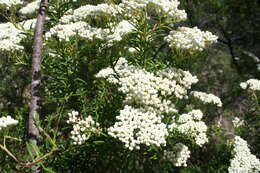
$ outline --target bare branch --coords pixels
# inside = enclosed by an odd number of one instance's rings
[[[48,4],[48,0],[41,0],[40,6],[38,14],[37,19],[34,36],[33,48],[32,65],[32,74],[31,89],[31,93],[30,110],[28,120],[28,138],[29,140],[37,145],[37,144],[39,137],[39,131],[36,126],[34,119],[34,115],[39,115],[40,103],[40,94],[41,74],[41,69],[42,53],[43,37],[44,23]],[[40,171],[36,168],[33,172],[38,172]]]

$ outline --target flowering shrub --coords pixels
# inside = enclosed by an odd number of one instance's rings
[[[41,86],[42,110],[39,118],[35,115],[36,125],[42,136],[42,145],[26,144],[26,150],[17,151],[17,156],[22,160],[18,167],[19,171],[29,170],[33,166],[39,166],[46,171],[53,172],[79,172],[83,170],[87,172],[145,172],[151,170],[155,172],[173,172],[185,169],[175,167],[186,167],[191,170],[193,165],[202,164],[203,156],[215,154],[210,147],[219,139],[225,147],[224,154],[233,152],[226,146],[226,137],[222,131],[208,120],[213,112],[225,105],[218,96],[200,91],[200,79],[192,73],[192,64],[190,60],[198,55],[203,55],[205,49],[217,41],[217,37],[208,31],[202,31],[196,27],[192,28],[181,26],[187,17],[186,12],[179,7],[180,2],[176,0],[120,0],[99,1],[55,0],[50,2],[48,17],[45,23],[43,59],[42,64],[43,77]],[[24,4],[12,2],[10,6],[5,0],[5,6],[19,10],[14,14],[15,22],[0,23],[0,53],[12,58],[8,65],[22,69],[20,75],[24,75],[25,86],[30,79],[30,71],[32,48],[32,31],[35,27],[36,21],[35,13],[39,8],[39,0]],[[16,123],[19,127],[16,133],[20,136],[24,134],[27,111],[26,100],[30,95],[26,86],[21,92],[22,101],[26,104],[13,110],[18,121],[5,117],[0,119],[0,128]],[[257,85],[249,81],[241,85],[246,88],[257,90]],[[235,161],[231,161],[231,165],[228,170],[228,163],[223,163],[225,172],[231,171]],[[2,147],[11,157],[19,162],[6,147]],[[240,124],[237,120],[233,122],[236,129]],[[248,166],[254,170],[257,164]],[[11,112],[8,107],[2,112]],[[2,168],[7,168],[11,170],[8,164]],[[4,144],[7,137],[3,137]],[[23,156],[27,154],[28,158]]]
[[[109,82],[121,85],[119,91],[123,92],[126,96],[124,103],[127,105],[131,105],[140,106],[141,111],[136,110],[131,107],[125,107],[117,118],[120,122],[116,123],[115,126],[109,129],[110,133],[113,137],[117,137],[131,149],[135,147],[136,143],[149,145],[153,143],[158,146],[162,145],[166,145],[166,140],[165,140],[169,133],[167,130],[167,124],[163,123],[161,119],[166,115],[170,115],[177,114],[179,111],[173,103],[172,99],[188,99],[187,93],[187,89],[190,89],[192,84],[198,82],[197,76],[193,76],[187,71],[183,71],[179,69],[164,69],[155,73],[158,77],[153,74],[130,65],[127,62],[124,58],[120,58],[114,68],[115,73],[112,68],[107,68],[100,71],[96,76],[99,77],[105,77]],[[203,114],[200,110],[194,110],[189,113],[180,115],[176,123],[173,115],[173,123],[169,125],[170,131],[176,130],[185,135],[190,135],[200,147],[207,142],[206,132],[208,127],[201,121]],[[156,136],[161,137],[160,141],[152,142]],[[141,140],[145,134],[146,134],[149,142]],[[134,141],[133,144],[129,145],[128,141]],[[134,133],[135,129],[139,132]],[[147,134],[144,132],[148,132],[152,134]],[[141,147],[137,146],[137,150]],[[174,94],[176,96],[171,98]],[[193,120],[199,120],[197,122]],[[128,137],[124,137],[125,134]]]

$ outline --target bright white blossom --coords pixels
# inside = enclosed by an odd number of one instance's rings
[[[86,19],[89,17],[95,17],[106,16],[108,17],[115,16],[118,14],[118,10],[119,10],[116,5],[111,5],[104,3],[103,4],[93,5],[89,5],[82,6],[74,10],[70,10],[59,20],[63,23],[67,23],[79,21]]]
[[[251,153],[247,143],[245,140],[238,136],[237,135],[234,139],[233,146],[234,147],[232,152],[233,156],[233,159],[231,159],[231,163],[229,168],[228,169],[229,173],[259,173],[260,169],[260,162],[258,158],[256,158],[256,156]]]
[[[243,89],[247,89],[247,88],[254,91],[260,91],[260,80],[256,79],[250,79],[245,82],[240,83],[240,87]]]
[[[9,9],[14,6],[21,5],[24,3],[20,0],[0,0],[0,8],[2,6],[8,9]]]
[[[20,13],[24,15],[30,15],[34,13],[40,8],[40,4],[41,0],[37,0],[29,3],[24,7],[19,10]]]
[[[200,100],[204,103],[211,103],[217,105],[218,107],[222,107],[222,103],[219,97],[216,96],[212,94],[208,94],[203,92],[196,91],[192,91],[191,94],[194,97]]]
[[[187,161],[189,157],[190,159],[190,152],[187,146],[181,143],[177,143],[173,148],[173,150],[169,151],[165,150],[163,156],[164,160],[168,161],[172,163],[173,163],[173,165],[177,167],[182,167],[180,166],[186,167],[187,165]]]
[[[55,27],[51,28],[49,32],[47,33],[46,34],[46,38],[49,39],[53,36],[56,35],[59,39],[61,41],[69,41],[71,37],[78,36],[79,36],[85,39],[92,40],[95,38],[102,39],[108,35],[109,31],[108,29],[104,29],[91,27],[88,23],[81,21],[67,24],[57,25]]]
[[[78,118],[79,114],[77,111],[73,111],[70,113],[68,113],[69,118],[67,121],[68,124],[72,124],[73,125],[73,129],[71,132],[71,137],[74,141],[73,144],[77,144],[79,145],[83,143],[84,141],[88,140],[91,134],[94,133],[99,133],[99,128],[98,130],[99,125],[100,124],[96,122],[91,118],[93,117],[89,116],[83,119],[79,117]]]
[[[169,68],[161,70],[155,73],[151,73],[132,65],[129,65],[126,59],[120,58],[117,62],[114,68],[106,68],[101,71],[95,76],[105,78],[109,82],[115,84],[119,84],[119,90],[126,95],[124,102],[126,104],[125,108],[127,111],[123,110],[119,113],[125,116],[119,116],[121,121],[115,124],[116,127],[120,129],[126,129],[122,122],[124,120],[128,117],[127,124],[132,124],[128,121],[133,121],[138,118],[131,118],[129,109],[133,109],[131,113],[138,110],[131,107],[129,108],[128,105],[137,105],[141,107],[141,109],[137,111],[155,118],[155,116],[162,119],[164,114],[176,114],[178,111],[170,99],[175,96],[176,98],[181,99],[186,98],[188,89],[190,89],[192,84],[198,81],[197,77],[192,76],[189,72],[178,69]],[[186,114],[179,115],[179,118],[173,118],[173,123],[168,126],[170,131],[177,130],[177,131],[193,138],[198,145],[201,146],[208,141],[206,134],[207,128],[206,124],[202,121],[203,113],[199,110],[194,110]],[[128,130],[126,134],[120,131],[120,137],[116,135],[119,134],[117,130],[112,136],[118,138],[126,143],[127,140],[122,140],[125,138],[129,139],[131,136],[127,135],[127,133],[132,134]],[[131,146],[131,149],[136,148],[128,142],[127,147]]]
[[[239,119],[241,118],[235,117],[232,121],[234,127],[237,128],[244,125],[244,120]]]
[[[203,50],[213,43],[217,42],[217,38],[219,38],[211,33],[212,32],[206,31],[202,31],[196,27],[192,28],[186,27],[180,27],[175,31],[171,31],[170,33],[165,39],[170,45],[170,47],[175,48],[191,51],[189,52],[200,51],[202,51]]]
[[[208,139],[206,134],[207,128],[206,124],[202,121],[201,120],[203,116],[203,113],[199,110],[192,110],[192,111],[186,114],[183,114],[178,117],[180,118],[175,118],[174,116],[172,124],[169,125],[169,129],[170,131],[174,131],[174,130],[185,135],[192,137],[197,145],[201,146],[207,142],[208,142]]]
[[[107,38],[108,42],[111,43],[115,41],[121,41],[123,36],[124,36],[131,32],[135,29],[134,26],[127,21],[125,20],[124,20],[120,22],[113,28],[112,29],[112,34],[108,35]]]
[[[1,117],[0,120],[0,131],[3,127],[4,128],[11,125],[15,125],[19,122],[18,121],[14,119],[9,116],[5,116],[7,117]]]
[[[23,48],[24,47],[20,45],[20,42],[26,37],[21,30],[17,29],[12,23],[8,22],[9,23],[4,23],[0,24],[0,52],[3,51],[9,51],[22,50]]]
[[[147,4],[147,1],[143,0],[122,0],[122,3],[118,5],[123,9],[125,10],[123,11],[130,11],[128,12],[138,11],[138,10],[146,8]],[[134,15],[133,17],[135,17]]]
[[[108,67],[100,71],[96,76],[98,78],[104,78],[109,82],[118,86],[118,90],[125,95],[124,103],[125,105],[116,118],[118,120],[113,126],[108,129],[109,134],[123,142],[127,148],[131,150],[140,148],[141,144],[148,145],[154,144],[158,146],[165,145],[168,134],[168,130],[172,131],[175,130],[190,137],[200,146],[206,143],[208,139],[206,134],[207,128],[206,124],[202,121],[203,113],[199,110],[194,110],[186,114],[173,118],[173,122],[168,128],[162,121],[165,115],[175,116],[178,112],[174,102],[179,99],[189,99],[188,91],[192,85],[198,82],[197,77],[192,75],[189,71],[185,71],[180,69],[170,68],[163,69],[156,72],[150,72],[135,66],[129,64],[125,58],[119,58],[116,62],[114,68]],[[187,16],[184,10],[178,10],[179,0],[122,0],[120,4],[112,4],[87,5],[74,10],[68,10],[59,22],[69,25],[74,22],[81,20],[87,21],[88,16],[97,17],[109,15],[117,18],[118,23],[109,23],[107,28],[109,33],[104,34],[102,40],[107,41],[109,46],[116,41],[121,41],[124,36],[134,31],[143,12],[149,12],[153,10],[159,15],[176,22],[185,20]],[[202,49],[217,41],[217,37],[209,32],[203,32],[196,28],[185,29],[185,27],[180,27],[176,33],[182,32],[185,39],[190,40],[185,42],[184,47],[191,44],[193,50]],[[203,96],[212,96],[203,102],[216,104],[220,107],[222,103],[216,96],[207,94]],[[173,44],[174,30],[166,39],[172,48]],[[129,48],[129,53],[133,54],[138,50],[135,48]],[[63,29],[60,27],[62,31],[70,34],[70,29]],[[180,160],[178,165],[185,165]],[[155,137],[157,132],[158,138]],[[63,33],[61,35],[68,35]]]
[[[128,22],[123,20],[116,25],[111,30],[108,28],[102,29],[104,28],[96,28],[91,26],[87,23],[82,21],[74,22],[76,23],[61,24],[57,25],[50,29],[50,31],[46,34],[46,38],[49,39],[53,36],[56,35],[59,39],[61,41],[69,41],[71,37],[78,36],[84,39],[93,40],[94,38],[106,41],[108,41],[110,45],[115,41],[119,41],[122,40],[122,37],[132,31],[135,28]]]
[[[186,20],[187,16],[186,12],[183,10],[179,10],[178,7],[180,3],[178,0],[147,0],[151,5],[155,6],[155,9],[160,13],[166,14],[167,16],[168,17],[174,19],[175,22],[182,21],[182,20]]]
[[[240,85],[241,88],[243,89],[247,89],[248,84],[245,82],[241,82]]]
[[[124,58],[120,58],[117,62],[115,67],[116,73],[111,68],[107,68],[100,71],[95,77],[100,77],[107,78],[108,81],[115,84],[120,84],[119,90],[125,94],[126,94],[125,103],[129,104],[136,103],[143,106],[146,110],[151,111],[157,112],[158,114],[167,113],[177,113],[175,106],[168,98],[174,95],[178,98],[182,98],[187,94],[187,90],[190,89],[192,84],[197,82],[198,80],[196,76],[192,76],[188,71],[183,71],[179,69],[172,69],[174,68],[164,69],[159,71],[155,74],[148,72],[144,70],[128,64]],[[119,80],[114,76],[119,74]]]
[[[135,28],[127,21],[123,20],[118,23],[109,23],[109,27],[105,28],[98,28],[92,27],[85,21],[90,17],[100,17],[104,16],[108,17],[117,16],[120,8],[116,5],[112,5],[104,3],[103,4],[93,5],[89,5],[82,6],[74,10],[68,10],[65,15],[61,17],[60,22],[63,24],[58,25],[51,29],[50,33],[48,33],[48,37],[58,32],[58,37],[64,40],[68,41],[70,36],[79,35],[79,36],[87,39],[92,40],[94,36],[99,39],[106,41],[108,40],[110,47],[114,41],[121,41],[123,36],[130,32]]]
[[[23,21],[19,23],[22,27],[24,30],[30,30],[34,29],[36,25],[36,20],[38,19],[35,18],[33,19],[31,19]]]
[[[0,53],[1,51],[5,52],[14,51],[18,51],[23,50],[23,46],[20,43],[22,40],[26,38],[26,36],[24,30],[31,30],[35,28],[36,20],[37,19],[31,19],[27,20],[20,22],[17,24],[16,25],[9,22],[7,23],[0,23]]]
[[[131,150],[136,149],[140,149],[140,145],[143,144],[147,146],[151,145],[162,146],[166,146],[166,137],[168,136],[168,132],[166,126],[156,114],[152,112],[148,112],[140,109],[136,109],[130,106],[126,105],[123,110],[120,111],[120,115],[115,118],[118,120],[113,126],[108,129],[108,134],[115,138],[117,138],[125,144],[125,147]]]
[[[179,10],[178,8],[179,4],[180,4],[178,0],[122,0],[122,3],[118,5],[123,9],[124,13],[124,15],[131,17],[138,17],[136,16],[132,16],[134,15],[130,13],[135,13],[136,11],[140,11],[145,8],[152,9],[150,10],[155,10],[158,14],[166,16],[166,17],[171,19],[176,22],[184,20],[186,20],[187,16],[186,12],[183,10]]]

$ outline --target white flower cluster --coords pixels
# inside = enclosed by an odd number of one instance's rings
[[[23,46],[19,44],[26,36],[24,32],[24,30],[30,30],[34,28],[36,23],[36,19],[30,19],[17,23],[19,24],[15,25],[9,22],[7,23],[0,23],[0,53],[1,51],[5,52],[12,51],[23,50]]]
[[[186,12],[183,10],[179,10],[178,7],[180,3],[178,0],[148,0],[149,2],[150,3],[155,6],[155,9],[160,9],[159,12],[165,14],[167,14],[167,17],[174,19],[175,22],[186,20],[187,16]]]
[[[184,20],[186,20],[187,16],[186,12],[183,10],[179,10],[178,8],[179,4],[180,4],[178,0],[123,0],[121,4],[118,5],[126,12],[129,12],[138,10],[146,8],[150,8],[154,10],[160,14],[166,15],[168,19],[169,18],[170,18],[176,22]]]
[[[56,25],[47,34],[47,39],[51,38],[53,35],[57,35],[60,40],[67,41],[72,37],[76,35],[85,39],[92,40],[95,38],[102,40],[107,41],[109,46],[111,46],[113,42],[117,41],[121,41],[123,36],[131,32],[136,28],[132,25],[126,20],[122,20],[117,23],[109,23],[109,27],[105,28],[98,28],[92,27],[86,22],[89,16],[96,17],[105,16],[111,18],[112,16],[117,17],[120,10],[120,7],[115,4],[113,5],[104,3],[102,4],[92,5],[88,5],[82,6],[74,10],[69,10],[61,17],[60,22],[61,24]]]
[[[3,127],[4,128],[11,125],[15,125],[19,122],[17,120],[13,119],[9,116],[5,117],[1,117],[0,120],[0,131]]]
[[[255,155],[251,154],[250,150],[248,147],[248,146],[247,142],[240,137],[238,136],[236,136],[234,140],[233,147],[234,145],[233,154],[234,158],[231,160],[231,164],[229,168],[228,169],[229,173],[259,173],[260,169],[260,162],[259,160]]]
[[[109,4],[105,3],[94,5],[85,5],[78,8],[74,10],[68,10],[62,18],[61,16],[60,23],[64,25],[58,25],[57,28],[52,28],[55,29],[60,28],[66,24],[65,27],[69,27],[75,28],[74,25],[77,25],[77,22],[82,21],[86,22],[89,16],[94,17],[100,17],[104,16],[108,18],[115,17],[122,21],[115,25],[115,27],[109,28],[111,31],[103,40],[109,41],[109,46],[113,42],[122,40],[122,36],[134,30],[134,26],[125,20],[122,20],[122,17],[125,16],[130,15],[130,17],[134,17],[130,12],[138,9],[135,7],[142,8],[146,8],[150,7],[154,9],[161,14],[165,14],[168,17],[172,18],[176,21],[178,21],[186,19],[186,14],[184,10],[178,10],[179,1],[175,0],[163,0],[165,1],[157,0],[136,0],[132,1],[124,0],[119,4]],[[68,32],[69,32],[73,29],[69,29]],[[95,27],[93,31],[95,33]],[[66,32],[65,28],[63,32]],[[112,26],[115,24],[111,25]],[[63,34],[66,35],[68,34]]]
[[[240,87],[243,89],[247,89],[247,88],[254,91],[260,91],[260,80],[256,79],[250,79],[245,82],[240,83]]]
[[[130,104],[136,103],[140,105],[148,111],[156,112],[157,114],[170,113],[177,113],[174,104],[172,104],[169,98],[174,95],[178,98],[182,98],[187,95],[187,90],[190,89],[192,84],[197,82],[198,80],[196,76],[192,76],[188,71],[183,71],[179,69],[166,69],[159,71],[155,74],[148,72],[144,70],[128,64],[124,58],[120,58],[114,68],[116,72],[113,71],[112,68],[107,68],[100,71],[96,76],[106,78],[109,82],[120,85],[119,91],[120,91],[126,94],[125,103]],[[119,80],[114,76],[119,74]]]
[[[151,112],[144,111],[140,109],[136,109],[130,106],[126,105],[123,110],[120,111],[120,115],[115,118],[118,120],[113,126],[108,129],[108,134],[115,138],[117,138],[125,144],[125,147],[131,150],[136,149],[140,149],[141,144],[148,145],[146,146],[153,145],[159,146],[161,145],[166,146],[166,137],[168,136],[168,132],[165,124],[161,122],[161,118],[156,115],[155,113]]]
[[[4,23],[0,24],[0,52],[3,51],[9,51],[22,50],[23,48],[23,46],[19,45],[19,44],[23,38],[27,37],[21,33],[23,33],[23,32],[15,27],[12,23],[8,22],[9,23]]]
[[[219,38],[211,33],[212,32],[206,31],[207,32],[202,31],[196,27],[192,28],[186,27],[180,27],[175,31],[171,31],[169,35],[165,37],[165,39],[170,45],[170,47],[176,48],[184,50],[187,50],[191,52],[197,51],[201,51],[203,50],[211,44],[217,42],[217,38]]]
[[[169,130],[172,131],[174,130],[185,135],[192,137],[197,145],[201,146],[207,142],[208,142],[208,139],[206,134],[207,128],[206,124],[202,121],[201,120],[203,116],[203,113],[199,110],[192,110],[192,111],[186,114],[183,114],[178,117],[180,118],[173,118],[173,120],[172,124],[169,125]]]
[[[186,97],[188,88],[189,90],[192,84],[198,81],[197,77],[192,76],[189,72],[178,69],[167,69],[161,70],[155,73],[151,73],[128,64],[127,60],[123,58],[120,58],[115,65],[114,70],[111,68],[106,68],[100,71],[95,77],[104,78],[110,83],[119,84],[119,90],[126,95],[124,102],[126,106],[124,110],[122,110],[117,118],[121,121],[116,123],[110,132],[111,136],[118,138],[126,144],[126,146],[132,149],[136,147],[136,142],[130,143],[129,140],[133,135],[133,128],[128,127],[127,124],[131,126],[138,124],[139,125],[138,128],[147,128],[139,124],[140,120],[137,118],[139,114],[144,114],[143,116],[151,117],[151,119],[159,118],[163,118],[163,114],[173,113],[177,113],[178,111],[175,106],[171,101],[172,96],[181,99]],[[174,119],[172,124],[169,127],[170,131],[177,130],[177,131],[193,138],[198,145],[200,146],[208,141],[206,134],[207,128],[206,124],[202,121],[203,113],[199,110],[194,110],[186,114],[180,115],[178,119]],[[136,105],[141,106],[141,109],[135,109],[126,105]],[[157,121],[152,120],[162,125],[161,119]],[[118,129],[115,132],[114,128]],[[138,120],[138,123],[136,123],[134,122]]]
[[[29,15],[33,14],[39,9],[41,0],[37,0],[29,3],[24,7],[19,10],[19,14],[20,13],[24,15]]]
[[[30,30],[34,29],[36,25],[36,20],[38,19],[35,18],[33,19],[29,19],[21,22],[18,24],[22,26],[21,27],[25,30]]]
[[[106,41],[108,41],[110,44],[115,41],[120,41],[124,35],[126,35],[134,30],[134,28],[128,21],[122,20],[124,21],[119,22],[116,26],[110,29],[108,28],[102,29],[104,28],[96,28],[91,26],[87,23],[82,21],[74,22],[75,23],[61,24],[57,25],[50,29],[50,31],[46,33],[46,38],[49,39],[53,36],[56,35],[60,40],[61,41],[69,41],[71,37],[76,36],[76,35],[84,39],[92,40],[95,38]]]
[[[14,6],[21,5],[24,3],[20,0],[0,0],[0,8],[2,6],[8,9],[9,9]]]
[[[234,127],[237,128],[244,125],[244,120],[239,119],[241,118],[235,117],[232,121]]]
[[[122,0],[122,3],[119,4],[119,8],[120,6],[122,10],[123,9],[124,12],[128,12],[130,13],[136,11],[142,10],[142,9],[146,8],[148,2],[144,0]],[[123,14],[130,17],[131,14],[125,13],[127,14]],[[135,17],[137,16],[133,16],[131,17]]]
[[[127,21],[125,20],[124,20],[120,22],[113,28],[112,29],[112,34],[108,35],[106,39],[110,43],[111,43],[115,41],[121,41],[123,36],[126,35],[131,32],[135,29],[134,26]]]
[[[108,29],[104,29],[91,27],[88,23],[81,21],[73,23],[58,25],[57,25],[50,30],[50,31],[46,33],[46,39],[50,39],[52,36],[56,35],[59,39],[61,41],[69,41],[71,37],[73,37],[77,35],[85,39],[92,40],[95,38],[103,39],[109,32],[109,30]]]
[[[174,150],[170,151],[165,150],[163,156],[164,160],[170,161],[170,162],[174,164],[174,166],[179,167],[184,166],[182,167],[186,167],[187,165],[187,161],[189,157],[190,159],[190,153],[191,153],[186,145],[185,145],[181,143],[177,143],[173,148],[173,149]]]
[[[191,94],[194,97],[200,100],[204,103],[211,103],[217,105],[218,107],[222,107],[222,103],[219,97],[216,96],[212,94],[208,94],[203,92],[196,91],[192,91]]]
[[[180,69],[168,68],[166,69],[160,70],[160,71],[156,73],[164,78],[167,78],[171,80],[176,80],[179,85],[184,88],[184,92],[177,92],[180,94],[175,93],[176,97],[181,98],[183,98],[184,95],[187,95],[187,90],[190,89],[191,89],[192,84],[194,84],[198,82],[198,78],[197,77],[192,75],[189,71],[184,71]],[[177,88],[179,88],[178,86]]]
[[[89,138],[92,133],[98,133],[99,131],[98,126],[99,128],[99,123],[95,122],[92,118],[91,116],[86,117],[88,118],[82,119],[78,117],[76,117],[80,114],[76,111],[72,111],[71,113],[68,113],[69,119],[67,122],[68,124],[72,124],[73,125],[73,129],[71,132],[71,137],[74,141],[73,144],[77,144],[79,145],[81,144],[85,141],[89,139]]]
[[[60,20],[61,23],[67,23],[79,21],[86,19],[90,16],[95,17],[103,16],[107,16],[109,17],[118,15],[119,11],[119,10],[116,5],[111,5],[104,3],[96,5],[88,5],[82,6],[74,10],[69,10],[66,15],[62,16]]]

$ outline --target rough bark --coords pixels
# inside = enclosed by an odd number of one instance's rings
[[[39,115],[40,103],[40,92],[41,76],[41,72],[42,52],[44,23],[48,4],[48,0],[42,0],[40,6],[39,12],[38,12],[34,35],[33,49],[32,64],[32,72],[31,91],[30,110],[28,120],[28,140],[29,140],[37,145],[37,143],[39,139],[39,131],[36,126],[34,119],[34,115],[37,114]],[[36,169],[33,171],[34,173],[39,172],[39,169]]]

